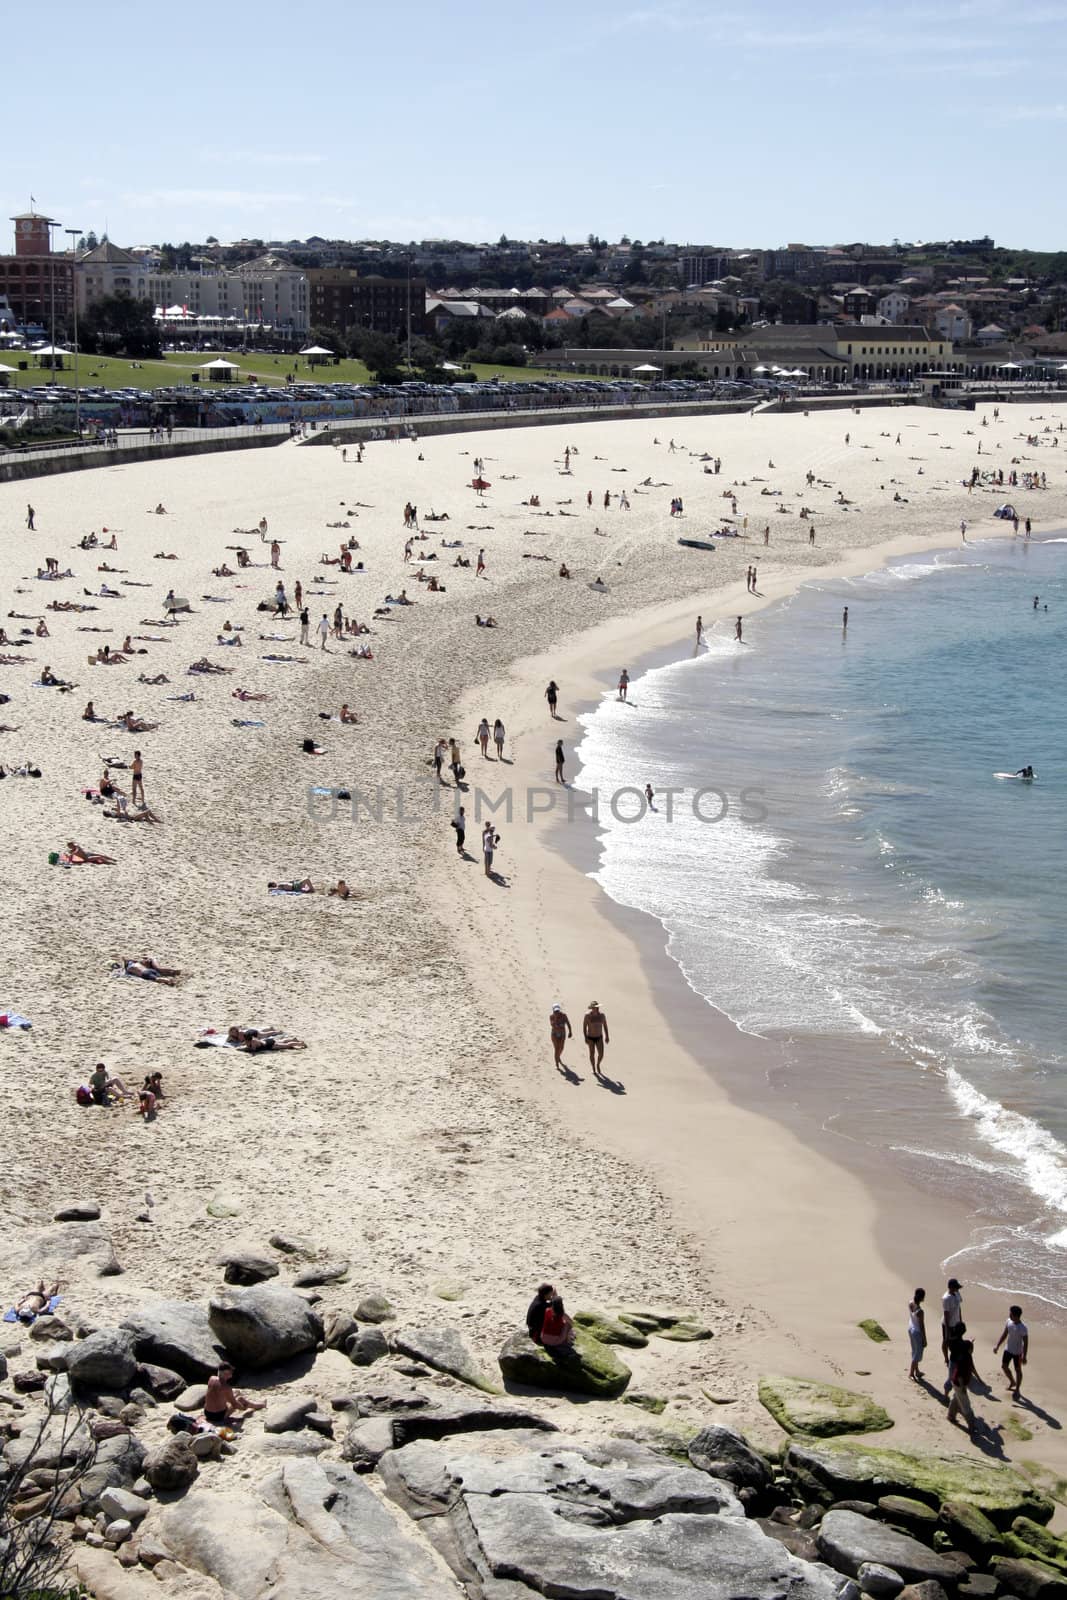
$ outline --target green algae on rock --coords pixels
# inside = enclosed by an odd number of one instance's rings
[[[774,1375],[760,1377],[758,1390],[759,1400],[786,1432],[822,1438],[840,1434],[882,1431],[894,1425],[886,1411],[867,1396],[834,1385],[803,1379]]]

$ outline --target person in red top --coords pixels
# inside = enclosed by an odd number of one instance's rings
[[[566,1314],[562,1299],[555,1295],[547,1304],[542,1322],[540,1342],[545,1349],[567,1351],[573,1348],[575,1336],[572,1319]]]

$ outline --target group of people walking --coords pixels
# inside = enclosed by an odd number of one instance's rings
[[[962,1285],[952,1276],[942,1297],[941,1350],[947,1367],[943,1390],[948,1399],[948,1420],[953,1423],[961,1416],[972,1435],[977,1425],[969,1392],[973,1383],[982,1384],[974,1359],[974,1342],[968,1336],[963,1314]],[[1009,1393],[1017,1395],[1021,1393],[1022,1371],[1029,1356],[1029,1332],[1020,1306],[1011,1304],[1003,1330],[992,1349],[995,1355],[1003,1351],[1001,1362]],[[922,1379],[921,1363],[928,1344],[925,1311],[926,1290],[918,1287],[909,1305],[910,1379],[919,1383]]]

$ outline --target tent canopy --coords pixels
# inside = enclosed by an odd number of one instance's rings
[[[304,356],[332,356],[334,352],[324,347],[316,345],[304,348],[298,353]]]
[[[227,361],[223,357],[219,357],[211,361],[207,362],[201,364],[201,369],[230,370],[234,371],[238,370],[237,364]]]
[[[71,355],[70,351],[60,347],[50,345],[37,349],[32,353],[38,357],[47,356],[49,357],[54,356],[58,357]]]
[[[662,371],[662,368],[650,363],[645,363],[632,368],[633,373],[638,373],[642,372],[649,373],[657,373]]]

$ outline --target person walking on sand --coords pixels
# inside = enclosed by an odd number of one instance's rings
[[[627,700],[629,681],[628,671],[624,668],[621,673],[618,683],[618,698],[623,701]]]
[[[309,607],[303,606],[299,612],[300,630],[299,644],[309,646],[309,624],[310,620]]]
[[[561,1069],[561,1058],[566,1038],[573,1037],[573,1032],[569,1018],[559,1004],[553,1004],[550,1016],[550,1034],[554,1055],[554,1063],[557,1069]]]
[[[327,642],[330,631],[330,624],[328,615],[323,613],[317,628],[317,631],[320,637],[320,648],[323,652],[327,651]]]
[[[965,519],[961,519],[960,526],[960,530],[962,542],[966,542],[967,524]]]
[[[477,729],[476,736],[477,741],[481,749],[483,759],[488,759],[488,745],[490,738],[490,727],[487,719],[483,717],[480,722]]]
[[[457,854],[462,857],[465,852],[466,819],[465,808],[461,805],[452,819],[450,824],[455,832]]]
[[[562,740],[557,740],[555,748],[555,783],[565,786],[564,769],[565,755]]]
[[[461,781],[461,758],[460,749],[454,737],[449,739],[449,762],[455,785],[458,789]]]
[[[1009,1393],[1014,1392],[1017,1396],[1021,1391],[1022,1367],[1027,1364],[1029,1343],[1028,1328],[1022,1320],[1022,1307],[1013,1304],[1009,1309],[1009,1315],[1000,1338],[994,1346],[994,1354],[998,1354],[1003,1344],[1002,1368],[1006,1378]],[[1011,1376],[1014,1367],[1014,1384]]]
[[[954,1277],[948,1280],[946,1291],[942,1297],[942,1352],[947,1364],[949,1361],[949,1348],[959,1329],[963,1327],[962,1295],[960,1282]],[[947,1395],[951,1386],[951,1381],[946,1381],[943,1392]]]
[[[981,1381],[974,1366],[972,1341],[964,1337],[965,1325],[960,1323],[949,1348],[949,1388],[950,1392],[947,1419],[952,1424],[961,1414],[972,1437],[975,1429],[975,1419],[969,1393],[970,1384],[975,1380]]]
[[[504,760],[504,748],[506,736],[505,726],[501,719],[497,718],[494,723],[492,735],[497,754],[497,760],[501,762]]]
[[[601,1076],[601,1066],[605,1047],[610,1041],[606,1015],[601,1011],[597,1002],[591,1002],[583,1020],[583,1036],[588,1049],[590,1063],[596,1076]]]
[[[913,1381],[917,1381],[921,1378],[920,1364],[927,1345],[924,1304],[926,1290],[920,1287],[915,1289],[909,1308],[908,1332],[911,1358],[908,1376]]]
[[[476,568],[476,577],[482,576],[485,571],[485,555],[484,548],[480,548],[478,554]]]
[[[545,692],[545,697],[548,703],[551,717],[555,720],[557,715],[558,686],[554,680],[550,680]]]
[[[26,526],[29,531],[35,531],[35,510],[31,503],[27,507]]]
[[[704,632],[704,628],[702,616],[698,614],[695,631],[696,639],[696,643],[698,646],[703,642]]]
[[[495,848],[499,845],[500,837],[496,832],[492,822],[487,822],[484,826],[482,832],[482,849],[484,864],[484,872],[487,877],[493,877],[493,863]]]
[[[281,550],[280,543],[276,540],[272,540],[270,548],[270,560],[272,568],[278,569],[280,565]]]
[[[743,635],[742,616],[737,616],[735,624],[735,640],[738,642],[743,642]]]
[[[443,738],[439,738],[435,745],[433,753],[433,764],[437,780],[439,784],[443,783],[442,770],[447,750],[447,744]]]

